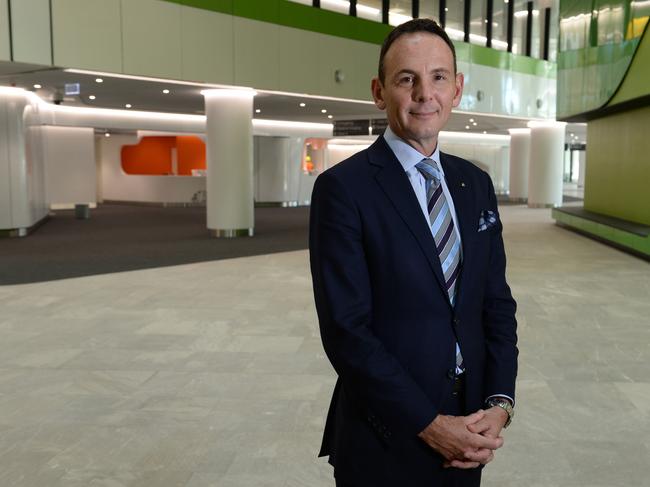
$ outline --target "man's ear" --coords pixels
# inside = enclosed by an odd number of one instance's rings
[[[464,85],[464,77],[463,73],[457,73],[455,79],[455,92],[452,104],[453,107],[457,107],[460,103],[462,96]]]
[[[383,97],[383,87],[381,81],[376,77],[371,80],[371,90],[375,105],[381,110],[384,110],[386,106]]]

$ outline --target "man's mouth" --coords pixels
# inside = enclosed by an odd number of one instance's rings
[[[421,118],[425,118],[433,116],[437,114],[437,111],[411,111],[410,114],[411,115],[415,117]]]

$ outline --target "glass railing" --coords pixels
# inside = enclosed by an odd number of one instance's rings
[[[541,59],[556,61],[558,33],[559,29],[558,0],[388,0],[289,0],[294,2],[312,6],[372,21],[398,25],[413,18],[412,16],[432,18],[443,26],[451,39]]]

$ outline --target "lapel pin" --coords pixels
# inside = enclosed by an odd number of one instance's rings
[[[465,187],[466,186],[464,182],[461,182],[461,187]]]

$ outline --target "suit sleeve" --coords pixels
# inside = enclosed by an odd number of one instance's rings
[[[363,241],[362,218],[358,206],[342,183],[330,172],[324,172],[316,181],[312,197],[310,225],[310,260],[315,299],[324,349],[341,380],[344,391],[361,409],[360,413],[380,421],[391,435],[415,436],[427,426],[437,415],[436,407],[412,378],[372,331],[373,298]]]
[[[516,304],[506,280],[506,259],[502,234],[501,218],[497,218],[497,224],[489,230],[491,241],[489,266],[484,294],[483,309],[483,320],[486,342],[487,361],[485,371],[485,397],[496,395],[505,395],[515,399],[515,381],[517,373],[517,360],[518,354],[517,343]],[[490,178],[486,175],[489,187],[489,200],[490,210],[498,214],[495,192]]]

